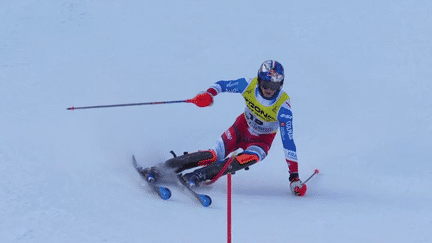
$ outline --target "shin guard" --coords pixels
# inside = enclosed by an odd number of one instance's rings
[[[168,160],[164,163],[169,167],[174,168],[176,173],[178,173],[184,170],[195,167],[203,165],[208,165],[216,161],[216,154],[213,150],[210,150],[206,151],[200,151],[183,155]]]

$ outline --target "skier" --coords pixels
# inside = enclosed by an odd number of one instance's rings
[[[305,195],[307,188],[299,178],[296,148],[293,138],[292,114],[289,96],[282,89],[284,78],[284,68],[280,63],[274,60],[267,60],[261,64],[256,77],[248,80],[241,78],[236,80],[218,81],[205,92],[199,94],[194,98],[199,101],[197,105],[201,107],[211,106],[214,97],[223,92],[241,93],[246,102],[246,109],[236,120],[232,126],[221,135],[213,149],[186,154],[167,160],[164,165],[174,169],[176,173],[199,166],[204,166],[184,175],[183,179],[192,187],[198,187],[203,181],[214,179],[229,160],[228,155],[239,148],[244,149],[231,162],[229,166],[223,174],[231,173],[243,169],[247,169],[254,164],[265,159],[274,139],[278,129],[280,128],[286,161],[288,165],[290,188],[295,195],[301,196]]]

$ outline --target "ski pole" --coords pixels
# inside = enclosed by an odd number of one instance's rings
[[[122,104],[104,105],[92,106],[76,107],[72,106],[68,108],[67,109],[67,110],[71,110],[86,109],[105,108],[120,107],[131,106],[150,105],[165,104],[184,103],[192,103],[200,107],[202,100],[198,96],[196,97],[192,99],[182,100],[172,101],[152,102],[134,103]]]
[[[184,103],[188,101],[187,100],[181,100],[177,101],[172,101],[154,102],[135,103],[123,104],[104,105],[94,106],[75,107],[73,106],[66,109],[68,110],[87,109],[102,108],[120,107],[129,106],[151,105],[162,104]]]
[[[317,169],[315,169],[314,173],[307,179],[301,184],[306,184],[306,182],[307,182],[315,175],[319,173],[319,170]]]

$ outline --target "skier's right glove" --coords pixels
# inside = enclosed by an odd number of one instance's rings
[[[290,180],[290,188],[292,192],[293,193],[298,196],[304,196],[307,190],[307,188],[306,184],[303,184],[301,180],[299,178],[298,173],[291,173],[289,180]]]
[[[192,103],[193,103],[199,107],[205,107],[209,106],[213,104],[213,95],[208,92],[202,92],[195,96],[193,99],[187,100],[187,102]]]

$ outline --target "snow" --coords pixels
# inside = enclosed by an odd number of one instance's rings
[[[205,209],[174,188],[171,200],[163,201],[150,193],[130,164],[133,153],[142,165],[152,165],[170,158],[169,151],[183,152],[209,148],[245,108],[240,95],[220,94],[211,108],[199,108],[190,104],[179,104],[67,111],[66,107],[188,99],[219,80],[254,76],[262,61],[275,58],[284,65],[286,72],[285,89],[290,96],[294,115],[294,134],[299,156],[301,178],[306,179],[317,167],[322,172],[309,181],[306,197],[296,197],[290,194],[287,169],[279,134],[266,160],[233,176],[233,242],[431,242],[432,214],[432,166],[430,146],[432,142],[432,49],[432,2],[415,0],[343,1],[159,1],[1,0],[0,6],[0,242],[226,242],[226,177],[211,187],[198,190],[213,197],[213,204]]]

